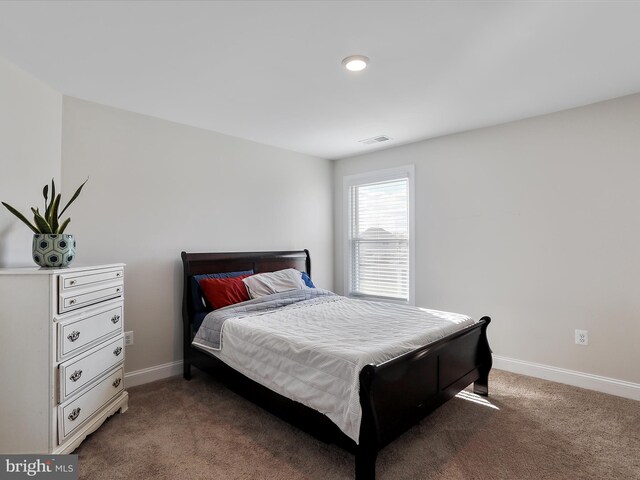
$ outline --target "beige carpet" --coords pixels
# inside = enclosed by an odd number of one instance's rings
[[[640,479],[640,402],[494,370],[491,375],[488,402],[467,392],[463,398],[454,398],[382,451],[378,458],[378,480],[455,479]],[[196,370],[191,382],[176,377],[130,389],[130,407],[127,413],[113,416],[78,448],[81,478],[96,480],[131,479],[226,479],[311,479],[315,480],[352,479],[354,474],[353,456],[331,445],[326,445],[276,418],[231,392],[207,375]]]

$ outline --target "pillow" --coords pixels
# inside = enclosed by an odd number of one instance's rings
[[[242,276],[227,278],[204,278],[199,283],[208,305],[215,309],[221,308],[248,300],[249,296],[243,280],[249,277],[248,275],[240,275]]]
[[[301,272],[301,276],[303,281],[308,288],[316,288],[312,281],[306,272]]]
[[[209,311],[205,304],[202,291],[198,282],[205,278],[231,278],[246,275],[250,275],[254,273],[252,269],[245,271],[215,273],[195,275],[191,277],[191,300],[194,311],[195,314]]]
[[[305,283],[302,279],[301,272],[291,268],[275,272],[259,273],[243,279],[243,281],[247,288],[249,295],[252,299],[259,298],[263,296],[286,291],[305,288]]]

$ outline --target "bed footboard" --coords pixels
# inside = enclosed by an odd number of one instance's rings
[[[484,316],[478,323],[440,341],[418,349],[379,365],[366,365],[360,373],[360,401],[362,408],[362,419],[358,449],[356,456],[356,480],[374,480],[377,452],[432,411],[475,381],[474,392],[483,395],[488,395],[488,376],[492,366],[492,357],[486,334],[490,318]]]

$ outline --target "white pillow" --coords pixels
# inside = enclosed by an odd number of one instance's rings
[[[301,272],[292,268],[277,271],[257,274],[247,277],[242,280],[246,286],[251,299],[259,298],[263,296],[307,287],[302,279]]]

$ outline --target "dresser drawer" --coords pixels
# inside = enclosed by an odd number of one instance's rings
[[[84,287],[93,286],[102,283],[109,283],[115,281],[122,280],[124,277],[124,270],[121,266],[116,268],[101,270],[94,270],[86,272],[79,272],[60,275],[60,286],[59,284],[60,293],[77,290]]]
[[[113,368],[124,360],[124,338],[121,334],[121,336],[112,341],[108,342],[93,349],[64,363],[60,364],[59,369],[59,398],[60,404],[67,399],[97,378]]]
[[[95,284],[82,289],[72,290],[59,294],[58,312],[61,314],[98,303],[109,299],[118,297],[123,295],[124,287],[122,280],[118,280],[107,284],[101,283]]]
[[[123,306],[122,302],[117,302],[100,309],[96,309],[64,320],[57,323],[58,343],[57,359],[61,360],[86,349],[112,336],[122,333],[123,317]]]
[[[58,431],[60,443],[80,427],[96,412],[118,394],[124,390],[124,383],[123,366],[120,366],[78,397],[70,400],[58,407]]]

